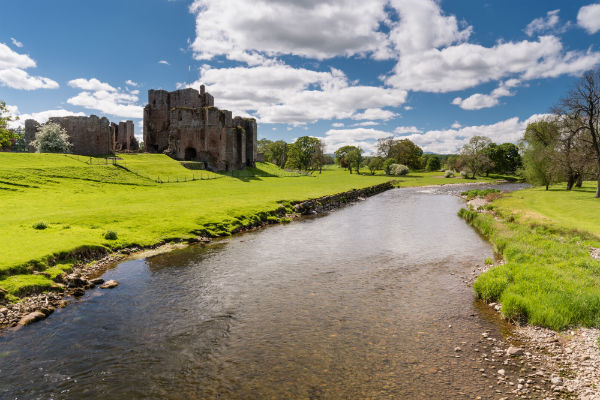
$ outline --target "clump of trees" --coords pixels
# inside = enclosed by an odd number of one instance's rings
[[[545,186],[547,190],[552,183],[562,181],[566,182],[566,189],[570,190],[574,187],[581,187],[584,179],[593,179],[597,181],[595,197],[600,197],[600,70],[586,72],[573,88],[553,109],[553,115],[531,123],[527,127],[520,145],[522,150],[524,165],[524,174],[528,181],[534,184]]]
[[[32,144],[38,153],[70,153],[72,145],[69,140],[67,132],[59,124],[53,123],[46,123],[39,128],[36,134],[35,139]]]
[[[18,139],[18,135],[13,130],[9,129],[8,124],[13,121],[17,120],[18,118],[11,115],[5,102],[0,100],[0,150],[5,150],[13,146],[14,142]]]

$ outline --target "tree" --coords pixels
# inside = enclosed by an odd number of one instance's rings
[[[353,165],[358,173],[356,174],[360,174],[360,167],[362,163],[363,159],[362,154],[363,150],[358,147],[354,146],[352,146],[353,148],[347,153],[345,157],[350,169]]]
[[[388,137],[386,138],[382,138],[378,139],[377,144],[377,155],[385,159],[389,158],[390,156],[390,151],[395,142],[394,138],[392,137]]]
[[[317,139],[317,142],[314,143],[314,151],[312,157],[311,166],[314,170],[319,169],[319,173],[322,173],[322,166],[326,164],[325,148],[325,144]]]
[[[397,164],[397,160],[396,160],[392,158],[389,158],[384,161],[383,168],[386,175],[391,175],[390,171],[391,165],[396,164]]]
[[[492,163],[488,156],[485,153],[485,148],[492,143],[488,137],[482,136],[473,136],[462,148],[460,154],[465,166],[469,169],[474,179],[476,175],[486,171]]]
[[[595,157],[597,185],[595,197],[600,199],[600,90],[600,70],[586,72],[584,75],[566,97],[561,100],[560,104],[557,108],[558,113],[563,117],[571,120],[575,126],[579,126],[585,140],[593,150]]]
[[[58,124],[54,123],[46,123],[40,127],[36,134],[35,139],[32,144],[38,153],[70,153],[72,145],[69,141],[68,133]]]
[[[273,143],[271,140],[264,138],[262,139],[257,140],[257,152],[265,154],[265,160],[267,151],[269,145]]]
[[[271,143],[266,143],[264,152],[265,156],[265,161],[270,162],[282,168],[286,165],[287,157],[288,144],[283,140],[279,140],[274,142],[268,141]]]
[[[396,159],[400,163],[405,165],[413,169],[418,169],[422,168],[421,159],[423,152],[421,148],[408,139],[402,139],[394,141],[394,142],[389,151],[388,157]]]
[[[308,136],[304,136],[297,139],[296,142],[289,146],[288,147],[286,167],[307,171],[314,167],[315,153],[320,145],[320,140],[316,138]]]
[[[376,170],[380,170],[383,168],[384,160],[382,157],[376,156],[370,158],[367,165],[372,175],[374,175]]]
[[[556,157],[556,148],[560,135],[558,127],[555,121],[548,119],[541,120],[528,124],[521,145],[523,149],[523,155],[524,173],[527,180],[533,184],[545,186],[546,190],[557,178],[555,163]]]
[[[351,146],[347,145],[348,146],[343,146],[335,151],[334,154],[336,158],[336,160],[340,166],[340,167],[349,169],[350,174],[352,174],[352,170],[353,164],[351,164],[348,158],[348,153],[349,153],[355,149],[358,149],[354,146]]]
[[[429,156],[427,161],[426,166],[427,171],[436,171],[440,170],[441,166],[440,158],[436,155],[433,155]]]
[[[4,101],[0,101],[0,149],[5,149],[11,146],[13,142],[13,140],[17,138],[14,132],[8,128],[9,122],[13,121],[18,120],[18,117],[11,116],[7,106]]]

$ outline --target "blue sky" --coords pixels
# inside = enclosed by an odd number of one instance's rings
[[[518,141],[527,122],[546,114],[584,71],[600,66],[600,4],[589,1],[429,0],[142,0],[92,2],[76,0],[30,0],[3,3],[3,22],[0,26],[0,96],[22,120],[31,116],[43,122],[49,116],[103,114],[113,121],[132,119],[136,122],[136,135],[142,136],[142,111],[149,89],[175,89],[204,83],[215,98],[216,105],[240,115],[257,117],[260,138],[292,140],[305,134],[323,138],[330,152],[344,144],[360,145],[368,154],[378,138],[390,136],[408,137],[427,151],[450,153],[475,134],[489,135],[495,142]]]

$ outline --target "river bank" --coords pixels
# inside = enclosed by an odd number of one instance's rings
[[[218,231],[203,229],[197,231],[211,236],[202,236],[186,239],[173,239],[168,243],[161,243],[151,246],[125,248],[105,255],[101,252],[90,252],[86,259],[70,268],[68,272],[58,273],[53,279],[57,284],[53,291],[45,293],[37,293],[26,297],[15,303],[10,303],[0,306],[0,335],[4,329],[25,326],[43,319],[51,314],[58,308],[63,308],[70,302],[84,295],[86,290],[96,289],[97,285],[101,289],[111,289],[117,285],[106,285],[103,279],[99,277],[109,268],[127,259],[148,257],[182,248],[190,244],[209,243],[214,239],[259,229],[267,225],[278,223],[286,223],[298,219],[303,216],[321,214],[394,188],[394,181],[389,181],[384,183],[360,189],[354,189],[340,193],[307,200],[286,202],[275,210],[244,217],[249,223],[245,225],[238,226],[230,231]]]
[[[500,291],[493,296],[491,290],[494,275],[511,273],[506,268],[518,269],[525,261],[515,248],[506,248],[505,240],[533,243],[537,241],[523,239],[523,231],[519,239],[515,231],[527,225],[528,235],[535,237],[541,235],[571,248],[561,248],[562,256],[568,258],[568,263],[559,268],[570,268],[567,273],[578,279],[584,279],[572,268],[584,259],[591,258],[597,261],[595,238],[577,231],[569,231],[547,218],[540,227],[540,214],[534,214],[535,222],[531,218],[533,212],[496,205],[511,203],[510,197],[522,197],[523,193],[508,195],[508,201],[497,201],[503,195],[482,193],[467,201],[467,210],[461,210],[460,214],[493,243],[501,258],[493,265],[487,265],[474,272],[474,284],[476,293],[489,303],[489,307],[515,323],[514,336],[528,350],[524,353],[527,360],[544,366],[546,373],[546,381],[557,396],[571,395],[583,400],[600,400],[600,329],[596,328],[577,327],[577,325],[591,323],[584,319],[578,320],[572,319],[557,324],[557,319],[546,317],[537,310],[526,306],[516,311],[510,296]],[[563,282],[554,288],[545,290],[568,291],[575,285],[581,287],[584,282]],[[532,318],[534,313],[538,314],[536,324],[553,324],[556,329],[526,324],[528,318]],[[530,277],[531,284],[549,287],[539,275],[534,278]],[[535,243],[540,248],[548,249],[552,247],[552,243]],[[577,302],[577,298],[569,298],[572,308]],[[517,274],[512,280],[526,279],[521,275]],[[557,263],[555,255],[550,262],[546,257],[546,263]],[[569,293],[569,297],[581,296],[581,288],[578,295]],[[594,311],[588,308],[579,315]],[[528,251],[533,253],[537,252],[530,246]],[[569,236],[575,236],[575,240],[568,240]],[[552,279],[557,280],[556,275],[552,273]],[[536,264],[528,269],[539,268]],[[555,304],[558,310],[566,311]],[[539,303],[545,302],[537,297]],[[538,259],[537,263],[544,262]]]

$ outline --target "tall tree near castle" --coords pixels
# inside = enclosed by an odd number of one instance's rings
[[[4,101],[0,101],[0,149],[4,149],[12,145],[12,139],[16,139],[16,135],[12,131],[8,129],[8,123],[18,119],[18,117],[12,117]]]
[[[555,112],[565,119],[573,122],[573,124],[577,125],[583,134],[582,139],[593,149],[597,170],[597,185],[595,197],[600,199],[600,129],[599,125],[600,117],[600,70],[586,72],[565,98],[563,98],[558,107],[556,107]]]

